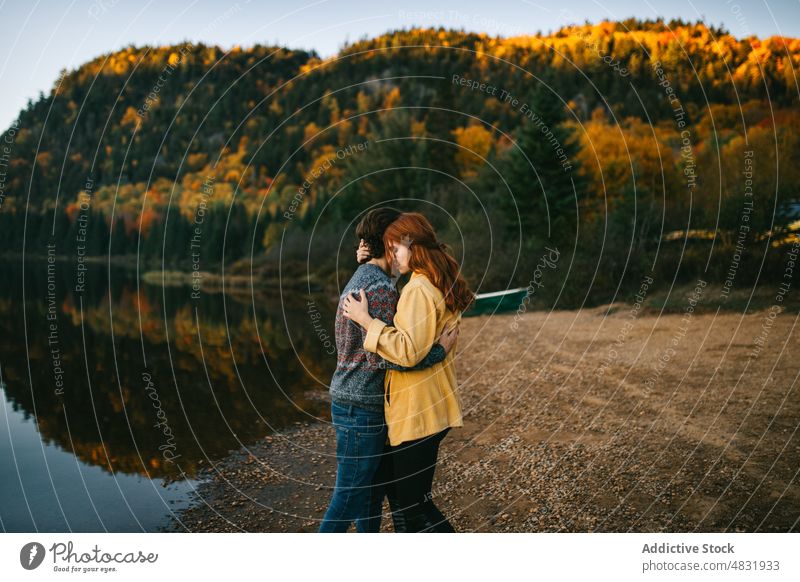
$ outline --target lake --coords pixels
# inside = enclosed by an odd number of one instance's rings
[[[337,361],[333,341],[334,299],[290,290],[257,293],[254,301],[249,287],[233,293],[209,292],[193,293],[192,287],[146,284],[130,269],[93,263],[80,273],[72,262],[44,259],[0,260],[5,275],[0,283],[0,380],[0,527],[7,532],[150,532],[167,523],[172,513],[188,505],[200,469],[211,466],[231,451],[296,423],[328,417],[327,386]]]

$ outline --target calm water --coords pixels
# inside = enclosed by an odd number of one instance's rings
[[[330,299],[283,290],[283,304],[277,291],[257,296],[254,309],[249,290],[241,294],[204,293],[193,299],[191,287],[164,287],[137,282],[133,271],[94,264],[82,279],[72,264],[57,262],[50,273],[46,259],[22,263],[8,260],[0,261],[0,326],[0,527],[7,532],[155,531],[174,511],[186,505],[190,491],[197,485],[197,472],[236,448],[293,423],[327,415],[326,387],[335,366],[335,352],[324,336],[333,337],[333,304]]]

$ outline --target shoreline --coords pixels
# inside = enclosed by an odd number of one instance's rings
[[[589,310],[528,313],[519,318],[519,332],[509,332],[513,315],[472,317],[464,320],[456,360],[464,407],[464,428],[453,429],[442,444],[433,490],[434,500],[458,531],[497,532],[656,532],[789,531],[800,513],[800,488],[791,482],[797,466],[780,451],[800,452],[800,435],[789,433],[800,413],[798,399],[785,399],[798,365],[788,359],[770,372],[796,316],[792,312],[775,317],[768,343],[772,348],[751,359],[732,396],[731,389],[743,369],[752,337],[756,337],[766,314],[695,313],[670,363],[647,390],[653,366],[681,324],[681,315],[640,314],[623,345],[613,343],[627,320],[624,307],[604,316],[610,305]],[[179,512],[162,531],[315,532],[327,506],[335,478],[335,446],[332,426],[324,421],[299,425],[240,449],[206,470],[191,506]],[[382,531],[392,531],[390,518],[383,519]],[[612,348],[616,356],[610,365],[604,365]],[[724,367],[715,362],[727,353]],[[731,337],[738,324],[741,337]],[[763,434],[768,423],[775,431]]]
[[[325,275],[304,274],[304,266],[293,263],[284,264],[284,273],[278,273],[276,268],[267,267],[263,264],[252,267],[252,274],[242,274],[242,269],[250,263],[244,262],[227,264],[224,282],[220,273],[208,271],[194,271],[173,266],[162,270],[159,265],[148,263],[137,264],[134,257],[126,256],[114,257],[111,263],[112,267],[139,272],[139,279],[149,285],[156,286],[193,288],[200,280],[201,290],[209,293],[252,294],[261,296],[279,289],[284,289],[327,294],[333,302],[340,296],[337,282],[350,276],[350,271]],[[731,290],[724,299],[714,291],[714,302],[709,305],[705,299],[697,304],[696,313],[707,313],[718,309],[722,312],[739,313],[746,310],[747,314],[757,313],[774,305],[776,292],[771,282],[763,282],[757,287]],[[657,287],[650,289],[649,295],[641,305],[641,312],[651,314],[662,312],[666,314],[681,313],[686,297],[693,287],[694,283],[680,283],[667,290]],[[591,300],[583,309],[598,309],[607,308],[610,315],[618,310],[628,310],[631,306],[623,301],[634,292],[628,291],[613,303]],[[7,253],[0,253],[0,258],[7,260],[48,260],[48,255]],[[553,309],[541,300],[536,300],[523,313],[545,310],[574,311],[572,307],[558,307]],[[787,312],[800,308],[800,297],[788,292],[782,305]],[[84,258],[87,263],[98,265],[108,263],[108,256]],[[55,255],[55,261],[62,263],[73,260],[69,255]],[[708,290],[717,289],[720,282],[707,281]],[[476,315],[464,314],[469,319]]]
[[[203,289],[208,292],[223,292],[223,279],[219,271],[222,263],[211,265],[216,271],[196,270],[175,264],[165,265],[163,269],[158,261],[136,261],[136,257],[131,255],[115,256],[110,259],[107,255],[83,257],[82,262],[95,266],[109,265],[113,268],[139,273],[139,279],[150,285],[165,286],[193,287],[199,281]],[[252,274],[242,274],[242,269],[250,264],[246,261],[240,260],[226,264],[224,291],[232,293],[241,293],[249,290],[257,281],[258,285],[257,295],[265,289],[272,291],[281,288],[301,290],[309,290],[313,292],[329,292],[325,278],[312,273],[308,277],[303,273],[304,267],[295,263],[286,263],[284,267],[286,272],[278,274],[276,265],[260,264],[253,266]],[[45,254],[25,253],[0,253],[0,258],[7,261],[47,261],[49,257]],[[71,255],[54,255],[53,259],[58,263],[68,263],[76,259]]]

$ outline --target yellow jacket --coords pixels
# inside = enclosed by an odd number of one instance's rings
[[[392,446],[434,434],[446,428],[463,426],[461,398],[458,392],[453,359],[455,354],[455,345],[443,361],[426,369],[413,371],[387,370],[384,384],[385,392],[384,405],[389,441]],[[400,294],[393,326],[387,326],[382,320],[374,319],[368,327],[363,349],[376,353],[388,361],[407,367],[413,367],[425,357],[446,325],[459,319],[461,315],[447,309],[442,292],[422,273],[413,272],[411,278]]]

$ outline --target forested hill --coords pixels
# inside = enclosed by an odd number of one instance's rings
[[[278,47],[223,48],[190,43],[165,47],[132,47],[102,56],[58,78],[51,93],[28,105],[2,139],[14,144],[8,157],[0,217],[3,248],[22,251],[21,218],[27,210],[29,253],[51,239],[68,255],[74,250],[78,217],[88,215],[92,253],[166,255],[167,262],[184,263],[188,237],[200,207],[206,216],[202,255],[207,263],[248,256],[251,250],[268,257],[282,240],[301,255],[312,227],[318,241],[339,243],[343,229],[362,208],[387,199],[414,198],[441,205],[466,228],[486,231],[474,217],[478,209],[492,208],[491,223],[512,237],[518,209],[524,226],[535,230],[543,209],[551,214],[543,238],[573,240],[577,220],[597,220],[596,213],[624,209],[626,192],[653,197],[666,229],[685,229],[689,197],[695,212],[691,228],[722,228],[737,215],[725,202],[742,188],[728,179],[742,167],[742,149],[754,150],[761,168],[797,158],[799,40],[781,37],[737,39],[727,32],[697,23],[628,20],[563,28],[554,34],[506,38],[442,29],[400,30],[345,46],[334,58],[322,60],[315,54]],[[773,194],[767,206],[782,208],[797,197],[797,163],[759,174],[760,188]],[[525,133],[533,118],[551,127],[560,152]],[[536,179],[520,167],[520,152],[542,169]],[[507,185],[494,171],[502,172],[518,203],[509,206]],[[574,183],[582,213],[575,219]],[[645,249],[652,233],[636,233]],[[466,265],[467,272],[480,272],[485,266]],[[569,172],[555,162],[568,157]],[[686,175],[697,179],[687,190]]]

